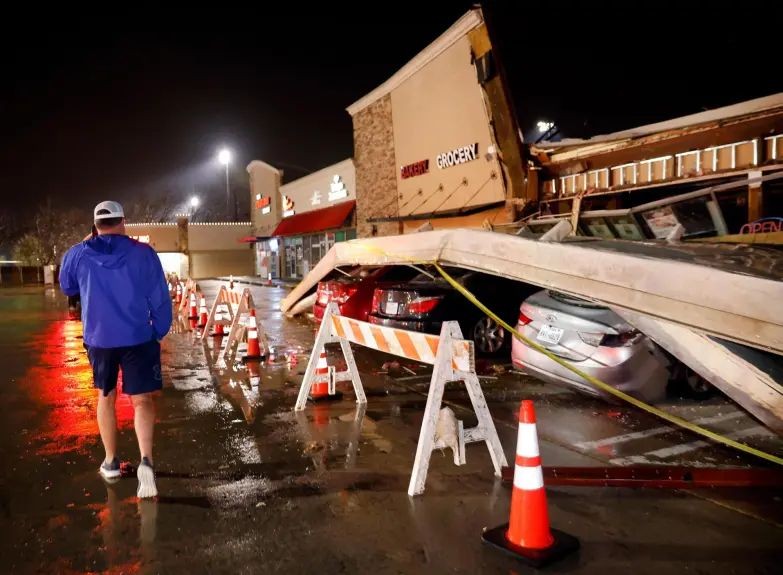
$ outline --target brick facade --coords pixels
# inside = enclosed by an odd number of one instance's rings
[[[353,118],[354,134],[354,160],[356,175],[356,192],[357,202],[356,211],[357,237],[362,238],[377,236],[395,235],[400,233],[399,222],[368,223],[366,219],[373,217],[398,215],[396,164],[393,129],[391,97],[387,95],[357,113]]]

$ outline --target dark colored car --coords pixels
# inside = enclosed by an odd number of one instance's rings
[[[383,266],[379,267],[357,267],[341,277],[334,277],[318,283],[316,301],[313,306],[313,314],[318,323],[322,320],[326,306],[329,302],[334,301],[338,306],[342,315],[363,321],[367,321],[370,312],[374,290],[380,287],[388,287],[415,277],[420,272],[408,266]]]
[[[484,354],[496,354],[509,348],[511,340],[510,334],[493,320],[485,315],[441,277],[435,269],[427,274],[420,274],[407,283],[375,289],[369,323],[415,331],[438,334],[444,321],[458,321],[464,337],[475,342],[477,352]],[[537,289],[521,283],[496,276],[474,272],[460,268],[446,268],[446,271],[490,309],[511,325],[515,325],[518,314],[518,302]]]

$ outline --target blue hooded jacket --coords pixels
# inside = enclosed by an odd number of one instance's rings
[[[94,237],[70,248],[64,256],[59,278],[62,291],[68,296],[81,295],[84,341],[87,345],[102,348],[112,348],[138,345],[155,339],[160,340],[168,333],[172,320],[172,306],[167,284],[160,260],[152,247],[123,235],[106,234]]]

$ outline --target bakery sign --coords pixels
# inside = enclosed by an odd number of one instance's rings
[[[469,162],[475,160],[479,157],[479,147],[478,142],[470,145],[454,149],[437,155],[436,162],[438,168],[442,169]]]
[[[425,174],[429,172],[429,159],[425,159],[401,167],[400,170],[401,179],[405,179]]]

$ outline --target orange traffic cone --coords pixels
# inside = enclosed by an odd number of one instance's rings
[[[205,297],[201,294],[200,301],[200,307],[199,312],[200,316],[199,325],[202,328],[206,326],[208,319],[208,312]]]
[[[214,337],[219,337],[224,335],[224,328],[222,323],[224,316],[224,304],[218,304],[216,308],[214,320],[214,329],[212,335]]]
[[[258,336],[258,332],[255,309],[251,309],[247,327],[248,331],[248,338],[246,355],[242,357],[242,362],[251,361],[257,361],[263,359],[263,355],[261,351]]]
[[[318,428],[323,428],[329,425],[331,417],[330,406],[323,404],[316,404],[313,409],[313,424]]]
[[[247,365],[248,373],[249,377],[249,381],[252,387],[256,387],[257,388],[260,383],[260,367],[258,363],[250,361]]]
[[[195,292],[191,291],[190,294],[189,300],[190,312],[189,319],[198,319],[198,313],[197,302]]]
[[[335,394],[330,395],[328,382],[323,380],[312,384],[309,399],[314,402],[341,399],[342,393],[335,391]],[[314,378],[328,378],[329,370],[325,349],[322,348],[314,373]]]
[[[537,568],[553,562],[578,549],[580,543],[575,537],[550,528],[547,503],[537,437],[535,412],[532,400],[523,400],[520,407],[518,437],[509,523],[484,532],[481,538],[486,542],[512,555]]]

